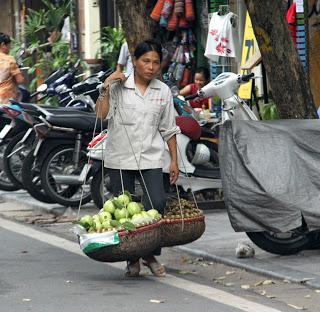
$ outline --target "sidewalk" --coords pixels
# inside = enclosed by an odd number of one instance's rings
[[[286,256],[281,256],[275,255],[265,252],[254,245],[255,253],[255,258],[240,259],[235,256],[235,252],[238,242],[250,242],[245,233],[235,233],[232,228],[225,210],[213,210],[205,212],[206,218],[206,230],[203,236],[199,240],[187,245],[175,247],[176,249],[185,251],[194,256],[199,257],[203,257],[207,259],[233,266],[270,277],[286,280],[295,283],[302,283],[310,287],[316,288],[320,288],[320,268],[319,264],[320,254],[320,250],[304,251],[296,255]],[[0,197],[5,201],[15,202],[18,205],[28,206],[33,209],[46,212],[50,211],[56,214],[63,214],[68,209],[57,204],[48,204],[42,203],[32,198],[25,191],[11,192],[6,192],[0,191]],[[96,209],[93,204],[88,204],[81,210],[82,214],[93,212]]]

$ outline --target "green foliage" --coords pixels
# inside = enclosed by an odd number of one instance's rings
[[[47,6],[45,19],[46,19],[45,23],[49,32],[53,31],[58,29],[67,11],[68,13],[70,9],[70,2],[69,0],[63,1],[65,2],[60,3],[58,7],[54,4],[50,3],[52,2],[47,0],[42,0],[42,2]]]
[[[123,30],[120,28],[114,28],[110,26],[109,26],[102,28],[101,33],[99,40],[101,47],[101,48],[97,53],[97,54],[101,53],[101,58],[104,60],[107,67],[112,68],[116,67],[117,62],[121,47],[121,45],[125,42],[125,38]]]
[[[273,120],[278,119],[280,118],[278,110],[276,104],[271,100],[270,99],[269,103],[263,105],[261,112],[261,116],[263,120]]]
[[[70,0],[63,1],[57,6],[48,0],[42,0],[46,8],[37,10],[29,9],[26,17],[24,31],[23,35],[28,53],[24,60],[24,65],[30,67],[28,74],[35,76],[30,83],[30,89],[34,89],[38,80],[46,77],[55,70],[64,66],[69,62],[75,62],[75,56],[70,53],[70,47],[68,42],[61,41],[59,32],[61,24],[63,23],[65,14],[69,12],[70,8]],[[13,42],[13,51],[17,51],[22,46],[22,42]],[[51,33],[56,33],[57,35],[56,40],[49,44],[48,39]]]

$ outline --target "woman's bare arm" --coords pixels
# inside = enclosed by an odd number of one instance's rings
[[[183,96],[189,95],[191,92],[191,87],[192,86],[188,85],[186,86],[182,89],[180,90],[179,94]]]

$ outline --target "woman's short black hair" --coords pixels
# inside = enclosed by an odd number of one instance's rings
[[[195,74],[198,73],[203,74],[204,77],[206,81],[208,81],[210,77],[210,75],[209,70],[205,67],[199,67],[195,70]]]
[[[10,35],[9,37],[7,34],[0,32],[0,44],[2,43],[7,44],[11,43]]]
[[[159,56],[160,60],[161,63],[162,59],[162,48],[160,44],[156,41],[152,39],[150,39],[142,42],[137,45],[134,51],[134,56],[137,60],[138,59],[144,54],[153,51],[157,52]]]

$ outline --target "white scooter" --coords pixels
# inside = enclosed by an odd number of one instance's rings
[[[202,137],[201,125],[191,116],[177,116],[176,121],[181,130],[181,134],[177,134],[178,161],[180,173],[176,184],[184,190],[193,192],[212,189],[222,189],[222,184],[220,177],[220,171],[218,163],[217,145],[212,143],[209,138]],[[238,97],[236,93],[240,85],[249,81],[253,76],[253,74],[245,75],[238,75],[230,72],[221,74],[202,89],[196,94],[186,97],[186,100],[198,97],[202,98],[211,97],[217,95],[222,101],[222,123],[228,119],[257,120],[257,118],[244,101]],[[91,189],[92,197],[97,206],[102,206],[101,194],[104,194],[104,200],[113,195],[109,191],[108,185],[105,185],[105,190],[101,190],[102,175],[101,168],[93,177],[91,184]],[[88,156],[92,159],[100,161],[103,157],[106,147],[107,130],[93,140],[89,145],[88,149],[89,151]],[[164,164],[163,173],[169,173],[170,159],[169,149],[166,144],[164,159]],[[105,179],[107,184],[109,180],[106,173]]]
[[[193,117],[181,116],[176,117],[177,125],[180,126],[181,134],[177,134],[178,158],[178,163],[180,172],[177,185],[181,187],[186,191],[190,190],[194,192],[207,189],[215,189],[222,188],[219,168],[212,158],[212,149],[208,143],[210,140],[201,137],[201,127]],[[250,120],[259,120],[248,106],[245,101],[238,97],[236,93],[241,84],[247,83],[255,74],[243,75],[239,75],[231,72],[227,72],[221,74],[195,94],[185,97],[186,101],[197,97],[202,98],[217,96],[222,100],[222,116],[220,124],[224,123],[227,119]],[[168,147],[166,145],[165,158],[165,165],[163,169],[164,173],[169,173],[170,156]]]

